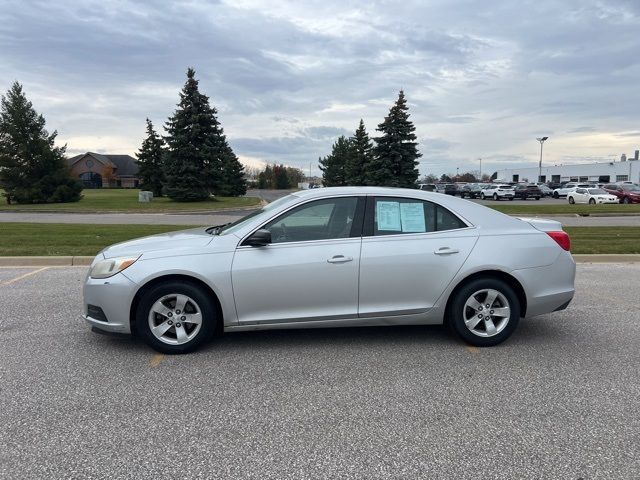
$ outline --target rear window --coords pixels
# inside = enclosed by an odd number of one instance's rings
[[[413,199],[390,197],[376,197],[373,212],[373,218],[368,220],[373,222],[373,236],[425,233],[463,228],[468,226],[447,209],[431,202]]]

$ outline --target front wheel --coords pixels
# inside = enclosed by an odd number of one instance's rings
[[[209,295],[196,285],[190,283],[171,281],[153,287],[143,294],[137,309],[135,327],[137,334],[150,346],[157,351],[168,354],[188,353],[193,351],[211,339],[215,331],[216,321],[216,309]]]
[[[485,200],[485,196],[484,193],[481,193],[480,196],[481,200]]]
[[[493,196],[493,200],[496,201],[498,200],[498,196],[497,193],[494,193]]]
[[[622,203],[627,204],[631,203],[630,202],[629,198],[627,197],[624,198]]]
[[[595,198],[594,200],[593,198],[589,200],[589,204],[594,205],[596,204]]]
[[[553,195],[553,198],[557,199],[559,198],[559,194],[557,192],[553,192],[552,197]]]
[[[573,197],[568,197],[568,203],[573,205],[574,203],[575,205],[575,201]]]
[[[462,287],[455,295],[450,305],[447,316],[448,325],[466,342],[477,347],[485,347],[497,345],[507,339],[517,327],[520,317],[520,303],[514,291],[508,284],[501,280],[487,277],[475,279]]]

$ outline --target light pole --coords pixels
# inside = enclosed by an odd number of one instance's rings
[[[541,182],[541,174],[542,162],[543,146],[544,142],[550,137],[544,136],[546,137],[537,138],[537,141],[541,142],[540,143],[540,154],[539,167],[539,171],[538,182]]]
[[[482,181],[482,158],[479,158],[480,167],[479,180],[480,181]]]

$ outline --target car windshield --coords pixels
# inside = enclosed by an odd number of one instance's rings
[[[592,189],[588,189],[588,193],[592,195],[596,195],[605,194],[607,193],[603,190],[598,188],[590,188]]]
[[[639,187],[636,185],[623,185],[622,187],[625,191],[629,191],[638,192],[640,191],[640,187]]]
[[[233,233],[243,227],[251,219],[276,208],[279,206],[288,202],[292,199],[293,195],[288,195],[286,196],[274,201],[259,209],[253,211],[247,215],[233,222],[227,224],[212,232],[219,235],[225,235],[231,233]]]

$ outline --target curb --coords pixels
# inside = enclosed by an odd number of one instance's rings
[[[0,257],[0,267],[28,267],[51,266],[89,266],[95,257],[93,256],[8,256],[6,257]],[[576,263],[640,263],[640,254],[574,254],[573,257]]]
[[[4,267],[9,266],[26,266],[30,267],[49,266],[89,266],[95,257],[96,256],[8,256],[6,257],[0,257],[0,266]]]

